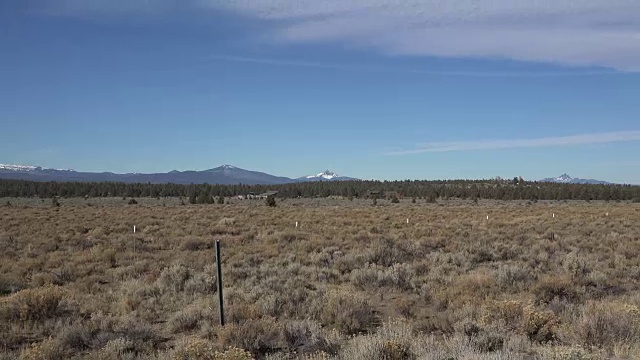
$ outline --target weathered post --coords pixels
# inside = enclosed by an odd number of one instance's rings
[[[216,246],[215,244],[216,254],[217,278],[217,285],[218,301],[220,325],[223,326],[225,325],[224,316],[223,293],[222,276],[221,258],[220,245],[220,241],[216,239]]]

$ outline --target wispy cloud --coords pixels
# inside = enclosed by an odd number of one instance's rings
[[[212,55],[208,57],[211,60],[259,64],[265,65],[280,66],[306,67],[348,71],[382,72],[420,74],[428,76],[463,77],[491,77],[524,78],[559,77],[575,77],[592,76],[615,75],[621,75],[627,73],[613,70],[579,71],[574,70],[568,71],[451,71],[441,70],[437,71],[385,66],[330,64],[283,59],[258,58],[238,56],[222,55]]]
[[[177,11],[231,11],[253,18],[266,20],[266,27],[255,37],[279,44],[341,43],[390,55],[509,59],[567,65],[606,67],[624,71],[640,71],[640,1],[636,0],[451,0],[229,0],[31,0],[28,5],[50,15],[89,16],[123,14],[158,14],[169,15]]]
[[[374,49],[391,55],[419,55],[449,57],[502,58],[570,65],[599,66],[628,71],[640,71],[640,0],[578,0],[566,1],[544,0],[540,1],[520,0],[459,0],[455,1],[425,0],[241,0],[232,1],[199,0],[200,5],[239,12],[246,15],[269,20],[273,26],[271,33],[271,40],[287,43],[341,42]]]
[[[385,153],[388,155],[402,155],[435,152],[467,151],[478,150],[488,150],[522,148],[531,148],[569,146],[636,141],[640,141],[640,131],[622,131],[620,132],[613,132],[576,135],[556,137],[550,137],[527,139],[480,140],[443,142],[433,142],[421,144],[414,149],[400,150]]]

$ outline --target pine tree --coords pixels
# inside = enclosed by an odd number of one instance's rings
[[[276,201],[274,196],[273,195],[269,195],[268,197],[267,195],[266,202],[265,200],[267,206],[271,207],[275,207],[276,205]]]

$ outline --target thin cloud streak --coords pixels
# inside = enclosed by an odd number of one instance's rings
[[[456,141],[452,142],[433,142],[423,144],[414,149],[395,151],[386,153],[386,155],[404,155],[437,152],[468,151],[481,150],[495,150],[521,148],[532,148],[585,145],[621,142],[640,141],[640,131],[623,131],[619,132],[614,132],[566,136],[529,139],[499,140]]]
[[[454,1],[432,0],[153,0],[141,1],[119,0],[29,0],[26,6],[38,13],[56,16],[95,17],[137,15],[153,16],[158,15],[169,16],[177,12],[213,13],[213,22],[217,13],[230,11],[245,16],[266,21],[255,38],[275,45],[331,43],[343,44],[394,56],[426,56],[446,58],[505,59],[581,67],[603,67],[630,72],[640,72],[640,2],[636,0],[579,0],[565,1],[543,0],[458,0]]]
[[[339,43],[362,48],[369,48],[384,54],[399,56],[430,56],[453,58],[507,59],[584,67],[604,67],[633,72],[640,71],[640,3],[636,0],[577,0],[573,1],[487,0],[462,0],[458,1],[424,0],[242,0],[233,1],[199,0],[203,6],[233,11],[252,17],[268,20],[271,25],[264,33],[275,43],[292,44]]]
[[[212,55],[208,57],[211,60],[232,62],[251,63],[276,66],[287,66],[317,68],[348,71],[384,72],[397,73],[420,74],[430,76],[461,77],[493,78],[497,77],[510,78],[533,78],[556,77],[571,77],[594,76],[621,75],[626,73],[613,70],[589,71],[558,71],[550,72],[546,71],[542,72],[507,72],[485,71],[435,71],[415,69],[400,68],[376,66],[328,64],[284,59],[256,58],[250,57],[219,55]]]

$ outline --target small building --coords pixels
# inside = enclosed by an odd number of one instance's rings
[[[278,191],[268,191],[270,192],[266,192],[259,195],[258,196],[259,199],[265,199],[270,196],[276,196],[278,193]]]

